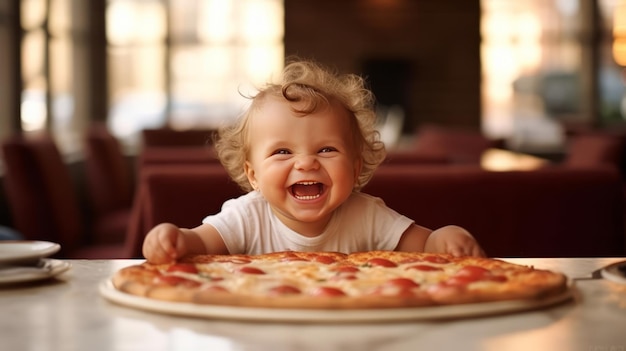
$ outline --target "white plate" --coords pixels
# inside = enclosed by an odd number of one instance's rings
[[[7,241],[0,241],[0,263],[32,260],[49,256],[59,251],[61,247],[56,243],[44,241],[16,241],[11,240]]]
[[[606,267],[601,270],[601,274],[605,279],[610,280],[617,283],[626,284],[626,276],[619,269],[620,266],[626,266],[626,261],[620,261],[622,262],[617,262],[610,265]]]
[[[38,266],[20,266],[0,265],[0,284],[9,284],[27,282],[41,280],[56,276],[68,270],[71,266],[69,262],[53,259],[43,258]]]
[[[196,304],[156,300],[128,294],[115,289],[111,281],[107,280],[101,283],[100,292],[106,299],[125,306],[148,311],[174,315],[194,317],[259,321],[304,322],[372,322],[414,320],[429,320],[473,317],[523,311],[541,308],[563,302],[572,298],[572,288],[568,288],[561,294],[538,300],[519,300],[430,307],[357,310],[323,310],[301,309],[280,309]]]

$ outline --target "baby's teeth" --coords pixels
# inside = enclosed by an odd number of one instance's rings
[[[297,199],[304,200],[310,200],[315,199],[321,196],[318,194],[319,195],[302,196],[296,196]]]

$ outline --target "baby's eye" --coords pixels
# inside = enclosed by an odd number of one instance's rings
[[[290,154],[290,151],[286,149],[277,149],[271,154],[274,155],[285,155]]]
[[[326,153],[330,152],[337,151],[337,149],[333,147],[325,147],[321,149],[320,149],[319,153]]]

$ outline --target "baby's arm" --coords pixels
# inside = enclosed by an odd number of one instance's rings
[[[484,257],[485,255],[483,250],[472,235],[468,231],[461,227],[452,225],[445,226],[434,231],[429,236],[424,249],[429,252],[442,252],[451,254],[455,256],[473,256]]]
[[[400,239],[394,251],[417,252],[423,252],[425,248],[426,242],[429,236],[432,232],[432,230],[415,224],[411,224],[411,226],[405,230]]]
[[[163,223],[156,226],[147,234],[143,244],[143,255],[150,263],[168,263],[189,254],[228,254],[228,251],[220,235],[214,227],[208,224],[204,224],[192,229],[181,228],[169,223]]]
[[[404,232],[395,250],[400,251],[432,252],[441,253],[448,253],[457,256],[464,256],[464,255],[485,257],[485,253],[471,234],[461,227],[451,225],[440,228],[434,231],[428,229],[414,224]]]

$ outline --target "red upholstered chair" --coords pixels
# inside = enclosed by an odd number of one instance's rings
[[[626,145],[624,134],[612,134],[611,132],[593,131],[583,131],[569,135],[567,147],[567,153],[563,161],[563,165],[570,168],[590,168],[607,167],[617,169],[620,173],[622,184],[622,194],[626,204],[626,156],[624,149]],[[623,218],[626,224],[626,207]]]
[[[211,146],[175,147],[169,147],[154,146],[143,148],[137,158],[137,169],[140,170],[146,165],[171,164],[212,164],[210,163],[220,164],[215,149]]]
[[[137,158],[137,167],[140,171],[145,165],[164,164],[196,164],[219,163],[213,144],[213,139],[216,131],[204,129],[178,130],[167,128],[160,128],[156,129],[143,129],[142,134],[143,142],[142,149]]]
[[[416,151],[422,153],[439,156],[448,159],[450,163],[479,164],[482,156],[483,152],[490,148],[502,147],[503,142],[500,140],[493,140],[487,137],[477,130],[464,129],[432,125],[423,125],[416,131]]]
[[[567,148],[567,153],[563,162],[565,166],[580,167],[589,167],[607,165],[620,167],[622,161],[624,144],[624,138],[620,136],[616,135],[597,133],[583,133],[569,137]]]
[[[623,200],[621,196],[621,182],[617,171],[609,167],[576,168],[572,167],[548,167],[535,171],[486,171],[472,165],[440,166],[397,166],[389,165],[378,169],[369,183],[364,187],[363,192],[382,198],[389,207],[427,227],[436,228],[451,224],[459,225],[470,231],[477,239],[488,255],[495,257],[575,257],[624,256]]]
[[[76,186],[67,165],[64,161],[52,137],[44,134],[36,137],[12,136],[2,141],[2,148],[4,164],[4,183],[8,204],[12,214],[14,227],[27,239],[36,240],[47,240],[59,243],[62,247],[57,257],[78,258],[124,258],[123,244],[113,245],[90,245],[91,228],[86,227],[79,202]]]
[[[144,147],[183,147],[206,146],[212,145],[214,135],[217,131],[210,129],[197,129],[179,130],[168,128],[157,128],[153,129],[146,129],[142,130],[143,143]]]
[[[93,239],[98,243],[121,243],[124,239],[131,211],[134,191],[134,180],[131,167],[124,154],[117,138],[111,134],[105,124],[94,123],[87,129],[85,137],[85,171],[87,190],[92,206],[91,223],[94,228],[93,233],[99,235]]]
[[[160,223],[167,222],[189,228],[200,225],[205,216],[219,212],[224,202],[229,199],[240,196],[244,193],[235,182],[231,180],[225,169],[219,164],[187,164],[165,165],[148,166],[141,172],[131,220],[127,235],[127,252],[133,257],[142,257],[141,249],[144,237],[151,228]]]

